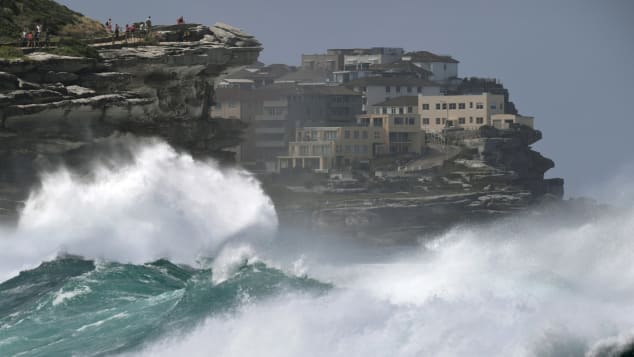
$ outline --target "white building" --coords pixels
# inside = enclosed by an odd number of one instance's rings
[[[415,78],[389,77],[368,77],[356,80],[343,84],[347,87],[362,94],[363,111],[367,112],[371,106],[385,101],[395,97],[424,95],[425,96],[437,96],[441,95],[441,86],[438,84],[425,79]]]
[[[432,72],[432,77],[429,79],[439,82],[445,82],[458,77],[458,67],[459,61],[455,60],[451,56],[439,55],[426,51],[409,52],[401,57],[403,61],[409,61],[422,68]]]

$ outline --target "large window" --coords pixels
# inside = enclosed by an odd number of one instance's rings
[[[429,104],[422,104],[422,110],[429,110],[430,108]]]
[[[480,102],[476,103],[476,109],[484,109],[484,104]]]
[[[458,109],[466,109],[466,107],[465,103],[459,103],[458,105]]]
[[[383,125],[383,118],[373,118],[373,126],[376,127],[382,127]]]
[[[442,103],[442,109],[445,110],[447,109],[447,103]]]
[[[476,119],[476,123],[479,124],[483,124],[484,122],[483,118],[481,117],[477,117]]]
[[[435,108],[437,109],[435,110],[440,110],[441,108],[441,104],[440,103],[436,103]]]
[[[422,118],[422,124],[425,125],[429,125],[430,123],[430,119],[428,118]]]
[[[464,117],[460,117],[458,120],[459,125],[460,124],[464,124],[466,123],[466,119]]]
[[[324,139],[328,141],[335,140],[337,139],[337,132],[335,131],[325,131],[324,134]],[[366,117],[365,119],[367,119]]]
[[[416,121],[417,120],[413,117],[409,117],[408,119],[407,117],[408,123],[408,125],[415,125]]]
[[[457,107],[456,103],[450,103],[449,105],[449,109],[451,109],[455,110]]]

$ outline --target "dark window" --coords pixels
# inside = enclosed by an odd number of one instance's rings
[[[391,92],[391,87],[390,86],[386,86],[385,89],[385,90],[387,93]]]
[[[451,109],[455,110],[457,107],[456,103],[450,103],[449,105],[449,109]]]
[[[447,109],[447,103],[442,103],[442,108],[443,110]]]
[[[483,124],[484,122],[482,117],[477,117],[476,119],[476,123],[479,124]]]
[[[420,87],[417,87],[417,93],[422,93],[422,87],[418,86]]]
[[[399,107],[398,113],[400,114],[404,114],[404,110],[403,107]]]
[[[407,93],[411,93],[412,92],[412,88],[411,87],[407,87]]]
[[[396,92],[399,93],[400,93],[401,89],[401,87],[400,86],[396,86]]]
[[[466,107],[465,103],[459,103],[458,105],[458,109],[466,109]]]
[[[440,103],[436,103],[435,108],[436,106],[436,110],[440,110],[441,108],[441,107]]]
[[[409,117],[408,120],[408,124],[411,125],[415,125],[415,118],[411,117]]]
[[[409,106],[407,109],[407,113],[413,113],[413,107]]]
[[[374,127],[382,127],[383,123],[383,119],[381,118],[375,118],[374,117],[373,122]]]
[[[473,102],[470,102],[469,104],[469,108],[473,108]]]
[[[429,125],[430,121],[430,119],[428,118],[422,118],[422,121],[423,125]]]
[[[441,124],[441,119],[440,118],[436,118],[436,124],[439,125]]]
[[[459,124],[465,124],[466,122],[464,117],[460,117],[458,120]]]
[[[429,104],[423,104],[422,106],[422,110],[429,110],[430,106],[429,108]]]
[[[394,120],[394,124],[397,125],[402,125],[404,122],[404,118],[400,117],[395,117]]]
[[[470,123],[473,123],[473,117],[470,117],[469,120]]]

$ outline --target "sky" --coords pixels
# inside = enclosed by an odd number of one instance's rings
[[[109,18],[121,24],[144,19],[151,14],[154,24],[172,24],[182,15],[186,21],[210,25],[220,21],[239,27],[254,35],[265,47],[259,59],[266,63],[299,64],[302,53],[322,53],[329,48],[390,46],[414,50],[427,50],[440,54],[449,54],[460,61],[459,75],[497,78],[510,90],[511,96],[521,114],[535,116],[536,128],[543,132],[543,138],[534,148],[555,161],[556,167],[547,173],[547,177],[564,177],[567,197],[589,196],[600,200],[608,185],[615,191],[634,182],[634,16],[634,0],[401,0],[180,0],[176,1],[138,0],[57,0],[73,9],[103,22]]]

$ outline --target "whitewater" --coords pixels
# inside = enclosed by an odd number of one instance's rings
[[[634,335],[634,210],[630,204],[581,223],[550,214],[526,214],[481,226],[458,226],[435,237],[420,237],[420,244],[402,247],[376,247],[349,238],[279,230],[275,208],[254,177],[241,169],[222,167],[212,161],[198,161],[158,140],[146,140],[131,147],[132,160],[116,165],[96,163],[86,175],[64,169],[42,174],[42,185],[29,197],[17,226],[0,232],[0,356],[250,356],[618,356],[631,347]]]

